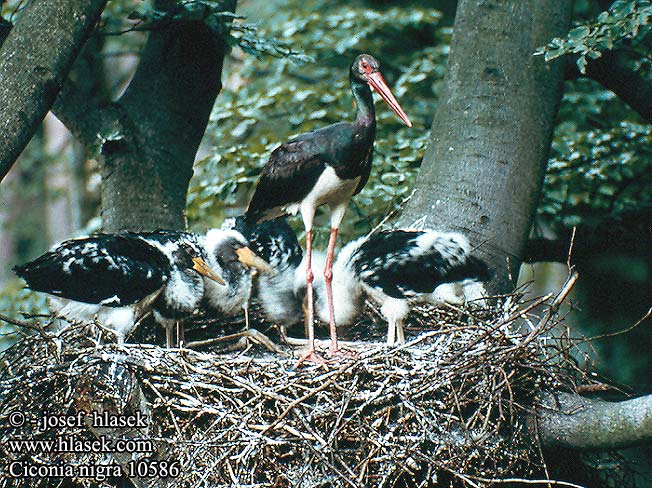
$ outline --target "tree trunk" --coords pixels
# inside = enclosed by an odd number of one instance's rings
[[[444,93],[434,116],[429,146],[424,157],[415,192],[397,223],[405,227],[428,227],[462,232],[468,236],[473,246],[494,272],[494,279],[490,287],[494,293],[509,291],[515,282],[543,182],[555,116],[562,93],[563,63],[545,63],[542,58],[532,56],[535,49],[567,31],[570,24],[571,0],[489,0],[483,1],[461,0],[458,4]]]
[[[226,45],[217,41],[206,25],[198,22],[188,22],[151,33],[135,76],[119,103],[122,117],[121,129],[130,142],[114,151],[103,145],[102,200],[103,229],[109,231],[166,228],[185,229],[185,203],[195,155],[203,136],[214,101],[221,88],[220,78]],[[148,92],[157,96],[148,96]]]
[[[76,57],[103,10],[106,0],[72,0],[64,2],[57,0],[35,0],[26,3],[18,22],[9,33],[0,50],[0,181],[2,180],[32,137],[55,100]]]
[[[221,88],[221,75],[223,60],[228,48],[226,39],[203,22],[182,19],[158,25],[150,33],[134,76],[122,97],[108,106],[95,96],[92,85],[86,86],[78,82],[66,87],[56,105],[56,113],[76,135],[87,143],[99,146],[102,177],[102,229],[106,232],[185,228],[185,208],[187,188],[191,177],[195,154],[203,136],[215,99]],[[234,13],[236,0],[224,0],[223,9]],[[176,8],[176,2],[158,2],[157,8]]]

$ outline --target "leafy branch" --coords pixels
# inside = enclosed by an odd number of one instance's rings
[[[582,74],[586,74],[588,60],[600,58],[604,52],[625,46],[643,42],[652,30],[652,2],[645,0],[616,0],[608,10],[603,12],[593,21],[581,24],[572,29],[565,38],[554,38],[548,45],[540,47],[534,54],[543,56],[548,61],[570,54],[578,55],[576,62],[579,70]],[[639,54],[649,59],[649,49],[642,49]]]

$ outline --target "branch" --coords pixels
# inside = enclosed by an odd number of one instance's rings
[[[94,36],[87,41],[74,64],[69,76],[64,85],[52,108],[54,114],[73,134],[80,141],[87,145],[93,144],[101,128],[105,124],[106,112],[102,107],[106,107],[110,101],[110,95],[105,85],[104,65],[99,58],[102,47],[103,38],[99,36]]]
[[[652,395],[619,402],[611,402],[585,398],[575,394],[557,392],[541,395],[536,410],[536,416],[528,418],[528,427],[531,433],[539,438],[544,447],[563,447],[581,450],[603,450],[629,447],[652,441]]]
[[[56,98],[71,67],[84,42],[98,20],[107,0],[74,0],[63,2],[56,0],[31,0],[23,10],[19,21],[10,32],[0,51],[0,180],[2,180],[27,144]]]
[[[0,47],[2,46],[13,26],[11,22],[10,22],[5,19],[0,15]],[[1,6],[3,2],[0,2],[0,8],[1,10]]]
[[[588,216],[584,219],[585,223],[576,228],[576,234],[570,258],[572,263],[577,264],[593,259],[596,254],[617,250],[619,252],[634,256],[649,256],[651,251],[649,235],[649,229],[652,224],[652,210],[645,208],[628,210],[592,219]],[[568,263],[572,231],[571,229],[561,229],[555,239],[538,238],[530,239],[526,244],[523,261],[528,263],[541,262],[553,262]]]
[[[648,122],[652,122],[652,84],[643,77],[628,68],[629,56],[623,51],[607,51],[600,58],[588,60],[586,75],[580,73],[573,59],[567,64],[566,79],[575,79],[581,76],[585,76],[599,83],[614,93]]]

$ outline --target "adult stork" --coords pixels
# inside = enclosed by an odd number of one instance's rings
[[[330,315],[331,354],[339,352],[332,300],[332,264],[338,229],[350,199],[364,188],[370,174],[376,123],[371,87],[375,90],[405,124],[411,128],[411,122],[391,92],[379,70],[379,63],[373,56],[362,54],[355,58],[350,68],[350,81],[352,93],[357,107],[356,117],[353,123],[341,122],[301,135],[280,146],[273,151],[260,176],[257,187],[246,213],[246,217],[256,222],[289,214],[301,213],[306,233],[306,282],[308,306],[308,352],[301,360],[324,362],[316,353],[314,344],[313,275],[311,261],[313,234],[313,221],[317,207],[327,204],[331,211],[331,230],[324,272]]]
[[[405,341],[403,322],[414,304],[427,303],[437,306],[445,303],[456,304],[472,301],[477,305],[483,305],[485,293],[482,283],[490,280],[490,273],[485,263],[471,254],[470,246],[466,237],[458,233],[446,233],[428,229],[419,231],[398,229],[378,232],[351,242],[342,248],[334,265],[335,315],[340,325],[350,325],[361,311],[363,298],[368,298],[377,304],[388,323],[387,345],[391,346]],[[316,280],[317,308],[321,320],[328,320],[328,304],[324,298],[324,282]]]
[[[14,268],[15,272],[26,281],[29,288],[49,294],[50,307],[62,318],[85,323],[96,321],[113,332],[119,344],[135,329],[139,320],[149,311],[159,311],[159,322],[165,326],[168,348],[172,345],[172,326],[178,318],[192,313],[198,306],[204,292],[204,277],[223,284],[224,280],[207,265],[196,235],[171,231],[157,231],[145,233],[101,234],[96,236],[65,241],[31,262]]]

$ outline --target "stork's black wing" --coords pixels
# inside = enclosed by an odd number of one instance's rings
[[[261,173],[256,189],[246,212],[247,218],[256,222],[280,216],[284,214],[282,207],[289,204],[301,202],[315,185],[319,177],[324,170],[325,164],[318,155],[306,150],[307,143],[303,141],[296,141],[282,145],[273,152],[268,162]]]
[[[352,178],[357,176],[358,167],[356,159],[360,158],[358,144],[355,140],[355,131],[350,123],[337,123],[299,136],[274,150],[262,171],[257,186],[246,213],[247,218],[257,222],[277,217],[284,214],[280,207],[302,201],[314,187],[317,181],[327,165],[334,167],[338,175],[343,178]]]
[[[352,254],[353,265],[361,279],[370,286],[378,288],[391,297],[402,298],[422,293],[431,293],[438,285],[470,279],[488,280],[489,272],[485,263],[475,257],[467,255],[463,248],[454,242],[445,238],[434,240],[430,246],[418,245],[417,238],[424,232],[396,230],[376,233],[360,245],[358,250]]]
[[[88,303],[101,303],[108,306],[121,306],[137,302],[159,289],[166,283],[170,274],[170,262],[162,252],[136,235],[99,235],[92,237],[66,241],[58,245],[55,249],[24,265],[14,267],[15,272],[26,281],[29,288],[65,298]]]

